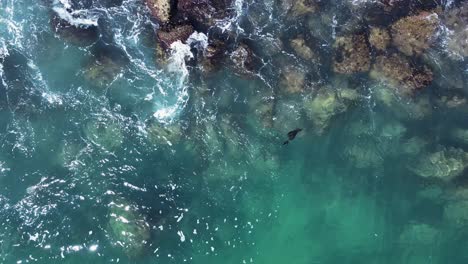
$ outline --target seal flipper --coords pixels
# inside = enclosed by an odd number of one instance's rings
[[[288,140],[284,142],[283,145],[285,145],[289,144],[289,140]]]

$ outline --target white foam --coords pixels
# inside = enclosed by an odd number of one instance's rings
[[[218,27],[224,32],[231,29],[235,26],[236,26],[239,31],[243,32],[243,29],[239,27],[238,23],[237,23],[242,14],[243,10],[242,11],[243,8],[244,0],[235,0],[233,6],[234,11],[234,16],[217,22],[217,27]]]
[[[370,3],[375,3],[378,1],[374,0],[352,0],[350,1],[352,5],[360,5]]]
[[[179,235],[181,243],[182,242],[186,241],[185,240],[185,236],[182,231],[178,231],[177,234]]]
[[[59,17],[74,26],[79,27],[83,27],[85,28],[98,25],[98,16],[90,13],[88,10],[74,10],[71,12],[67,11],[71,9],[71,6],[68,0],[54,0],[53,12],[56,12]]]
[[[145,192],[147,191],[146,188],[144,188],[138,187],[127,182],[124,182],[124,186],[135,190]]]
[[[185,82],[185,77],[188,76],[188,70],[186,66],[186,59],[190,59],[193,58],[193,55],[188,44],[184,44],[179,40],[171,44],[170,49],[170,54],[169,62],[167,68],[168,72],[175,73],[180,73],[182,78],[180,79]]]
[[[0,162],[0,176],[4,173],[10,171],[10,168],[7,167],[5,162],[1,161]]]
[[[208,46],[208,36],[203,33],[195,31],[195,32],[191,34],[189,38],[187,40],[187,44],[196,48],[200,50],[205,50]]]
[[[455,29],[451,29],[445,24],[443,20],[439,25],[438,30],[436,37],[441,39],[441,45],[445,52],[451,59],[464,61],[466,54],[466,49],[463,48],[468,44],[468,39],[465,37],[468,36],[468,25],[465,23],[464,27],[462,27]],[[438,14],[433,14],[437,17],[433,18],[439,20],[437,15]],[[426,18],[430,19],[431,17],[429,16]]]
[[[446,8],[450,7],[454,4],[454,0],[443,0],[442,3],[442,5]]]
[[[166,107],[158,110],[152,115],[161,122],[163,123],[167,123],[169,121],[166,121],[172,119],[172,117],[174,117],[177,111],[177,106],[173,106],[169,107]]]
[[[14,3],[11,1],[3,5],[3,1],[0,10],[0,36],[5,40],[6,40],[8,44],[16,47],[17,48],[22,48],[23,32],[24,21],[15,21],[15,14]]]
[[[181,42],[182,41],[177,41],[172,43],[170,47],[170,56],[168,60],[167,71],[172,74],[175,79],[175,84],[173,88],[175,91],[176,102],[174,104],[167,106],[162,106],[152,115],[162,123],[169,123],[186,104],[188,99],[188,93],[186,85],[186,80],[189,74],[189,72],[186,64],[186,60],[193,58],[190,46]]]
[[[8,56],[9,56],[8,50],[6,47],[6,43],[0,40],[0,59],[2,59]],[[6,87],[7,85],[3,75],[4,75],[3,65],[4,64],[0,63],[0,80],[3,85],[4,86]]]
[[[94,244],[95,245],[91,245],[89,248],[89,251],[94,252],[98,249],[98,245]]]
[[[59,2],[65,7],[63,8],[70,9],[71,9],[72,6],[71,5],[69,1],[70,0],[59,0]]]
[[[6,46],[6,43],[0,39],[0,58],[4,58],[8,56],[9,56],[9,54],[8,50]]]

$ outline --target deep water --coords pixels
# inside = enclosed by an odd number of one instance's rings
[[[380,1],[316,1],[320,9],[299,18],[281,9],[286,1],[260,0],[233,0],[230,14],[202,35],[192,36],[189,45],[180,42],[169,51],[165,61],[157,50],[156,33],[160,26],[142,0],[75,0],[0,0],[0,263],[162,263],[227,264],[241,263],[278,264],[389,264],[468,263],[468,65],[460,46],[447,44],[457,34],[443,21],[444,14],[464,5],[463,1],[444,1],[405,7],[386,16],[365,17],[366,5]],[[421,10],[437,10],[441,20],[435,41],[420,56],[406,55],[419,72],[425,64],[432,70],[433,80],[425,87],[407,94],[366,72],[339,74],[333,68],[336,37],[354,32],[368,36],[372,24],[387,27],[399,19]],[[215,66],[216,71],[206,72],[202,62],[207,50],[205,37],[225,40],[227,59]],[[240,69],[228,58],[240,43],[249,47],[255,66]],[[66,2],[81,12],[76,26],[61,27],[59,12],[65,12]],[[304,39],[315,54],[314,59],[304,60],[288,43],[299,36]],[[285,91],[297,81],[294,76],[283,81],[289,67],[306,75],[302,91]],[[284,145],[288,130],[304,128],[295,139]],[[380,51],[372,50],[372,65]],[[386,52],[401,54],[392,45]],[[460,18],[467,25],[468,10]]]

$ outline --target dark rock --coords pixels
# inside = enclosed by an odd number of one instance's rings
[[[202,70],[206,73],[211,73],[215,72],[221,68],[219,67],[223,62],[226,56],[226,43],[220,40],[214,40],[209,42],[209,44],[204,53],[204,55],[201,62],[202,68]]]
[[[232,3],[232,0],[179,0],[177,4],[177,13],[179,18],[185,20],[189,21],[194,26],[197,31],[201,31],[205,32],[208,28],[214,25],[216,20],[222,19],[228,16],[232,11],[230,7]]]
[[[255,69],[254,55],[252,50],[250,49],[248,45],[244,44],[241,44],[231,53],[230,58],[234,65],[234,68],[235,72],[241,75],[247,75],[252,73]]]
[[[97,26],[79,27],[72,25],[68,22],[62,19],[55,14],[51,20],[51,24],[54,32],[62,39],[72,44],[79,46],[89,46],[96,42],[99,38],[100,33]]]
[[[161,44],[162,48],[166,50],[170,48],[171,44],[175,42],[181,40],[179,41],[185,42],[190,36],[194,31],[193,27],[190,25],[181,25],[172,28],[166,31],[160,29],[157,33],[158,38]]]
[[[335,53],[334,55],[333,70],[338,73],[348,74],[361,72],[365,72],[369,71],[371,63],[370,50],[367,44],[366,39],[364,35],[348,35],[350,36],[337,37],[334,46]]]
[[[85,67],[84,74],[85,79],[94,86],[100,88],[105,88],[113,82],[123,70],[125,66],[128,63],[128,59],[120,49],[110,46],[96,46],[93,51],[94,55],[92,60],[89,61]]]

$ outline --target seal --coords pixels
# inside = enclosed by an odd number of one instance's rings
[[[303,130],[304,129],[298,128],[295,129],[287,133],[288,139],[289,140],[287,140],[282,144],[285,145],[289,144],[290,141],[294,140],[296,136],[299,132]]]

